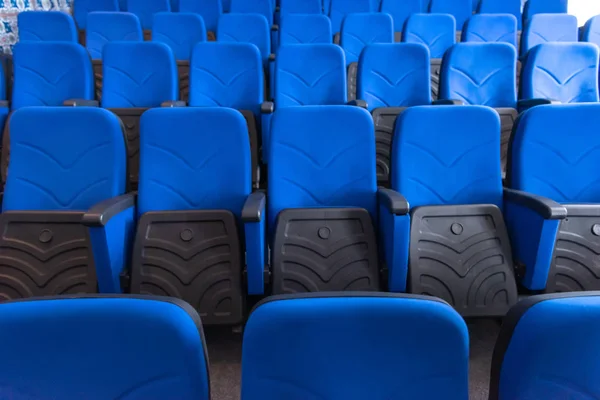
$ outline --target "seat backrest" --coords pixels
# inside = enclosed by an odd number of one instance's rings
[[[94,12],[119,12],[119,5],[118,0],[77,0],[73,6],[73,16],[76,24],[79,29],[87,29],[88,14]]]
[[[591,18],[587,21],[582,30],[580,40],[584,42],[588,42],[593,43],[600,46],[600,15]]]
[[[376,44],[368,46],[363,51],[359,60],[357,84],[357,99],[366,100],[369,110],[383,107],[406,107],[431,104],[430,62],[428,49],[423,44],[411,43],[403,43],[401,44]]]
[[[14,112],[10,120],[10,150],[11,154],[3,202],[3,211],[28,210],[71,210],[86,211],[97,203],[125,193],[126,177],[126,148],[123,133],[119,119],[109,111],[91,107],[26,107]]]
[[[199,14],[201,16],[208,31],[216,32],[219,19],[223,12],[223,6],[221,0],[180,0],[180,12],[193,13]]]
[[[478,14],[472,16],[465,24],[463,29],[461,41],[466,42],[491,43],[508,43],[517,48],[518,44],[517,38],[518,34],[517,21],[513,15],[509,14]]]
[[[342,25],[341,38],[340,44],[344,50],[346,58],[346,64],[348,65],[353,62],[357,62],[365,46],[375,43],[394,43],[394,34],[393,21],[390,15],[385,13],[352,13],[345,17]]]
[[[563,103],[594,102],[599,102],[598,85],[598,47],[590,43],[545,43],[537,46],[530,50],[522,66],[520,85],[520,99],[544,98],[559,101]]]
[[[268,298],[256,306],[250,316],[244,332],[242,362],[242,398],[271,400],[280,399],[384,399],[401,390],[401,397],[408,399],[448,399],[455,400],[468,398],[468,332],[464,321],[449,305],[436,298],[401,294],[335,293],[326,294],[316,293],[312,295],[291,295]],[[307,354],[311,354],[311,362],[305,362]]]
[[[139,42],[143,41],[143,34],[140,22],[135,14],[124,12],[90,12],[87,17],[86,46],[92,59],[102,59],[102,54],[104,46],[108,43],[114,41],[135,41]]]
[[[26,11],[18,14],[17,21],[19,33],[19,42],[32,41],[62,41],[76,43],[78,42],[78,35],[76,27],[72,17],[67,13],[60,11]]]
[[[250,43],[254,45],[259,49],[263,63],[266,67],[271,50],[271,40],[268,20],[264,16],[257,14],[225,14],[220,18],[217,31],[217,41],[222,42],[231,42]]]
[[[13,48],[13,70],[14,78],[11,107],[14,110],[24,107],[33,106],[61,106],[65,100],[74,99],[94,100],[94,77],[90,57],[85,48],[76,43],[66,42],[19,42]]]
[[[202,18],[199,14],[178,12],[180,13],[163,12],[155,14],[152,32],[152,41],[164,43],[170,47],[174,55],[176,60],[182,60],[189,61],[191,56],[192,50],[198,42],[203,42],[207,40],[207,32]]]
[[[406,20],[413,14],[421,13],[422,9],[421,0],[405,0],[401,1],[395,0],[382,0],[381,7],[381,12],[391,15],[393,22],[395,32],[402,32]]]
[[[231,0],[230,13],[247,14],[258,14],[263,16],[267,19],[269,30],[273,22],[273,12],[274,12],[272,0],[254,0],[250,1],[246,0]]]
[[[331,44],[312,44],[310,45],[292,45],[282,46],[278,54],[275,70],[275,87],[274,96],[276,108],[303,105],[332,105],[345,104],[347,100],[346,81],[346,68],[343,50],[338,46]]]
[[[331,6],[329,12],[332,28],[334,34],[341,31],[343,21],[348,14],[355,13],[364,13],[373,11],[370,0],[331,0]]]
[[[248,43],[200,43],[194,48],[190,67],[190,93],[189,106],[227,107],[239,110],[248,110],[253,112],[258,118],[260,110],[260,105],[264,99],[264,76],[260,55],[256,47]]]
[[[500,152],[500,118],[496,111],[490,108],[481,106],[420,106],[407,109],[397,119],[392,147],[392,187],[406,197],[412,207],[446,205],[493,204],[501,208],[503,193],[502,186]]]
[[[455,18],[456,26],[457,30],[461,31],[465,22],[471,17],[473,10],[472,0],[431,0],[429,10],[430,13],[449,14]]]
[[[595,378],[600,372],[597,355],[600,350],[600,344],[597,338],[600,333],[600,292],[579,292],[532,296],[519,302],[505,317],[493,353],[489,400],[513,399],[593,399],[600,391],[600,382]]]
[[[288,14],[292,13],[299,14],[322,14],[322,5],[321,0],[280,0],[280,10],[281,14]]]
[[[162,102],[178,100],[178,76],[176,64],[173,54],[169,47],[163,43],[149,42],[113,42],[105,45],[103,56],[103,75],[102,108],[159,107]]]
[[[522,28],[521,0],[480,0],[478,6],[477,10],[477,14],[508,14],[512,15],[516,18],[517,22],[517,29],[520,31]]]
[[[402,37],[403,42],[410,43],[420,43],[429,48],[431,59],[437,59],[442,58],[446,50],[452,46],[456,40],[456,23],[454,17],[449,14],[413,14],[406,21]]]
[[[600,129],[600,103],[587,104],[540,106],[528,110],[520,119],[512,139],[510,151],[507,178],[511,187],[549,198],[562,203],[600,203],[600,184],[597,171],[600,164],[600,137],[597,133]]]
[[[536,14],[551,13],[568,13],[568,0],[527,0],[524,6],[523,11],[523,17],[524,25],[527,25],[528,21]]]
[[[152,29],[152,26],[154,14],[161,12],[171,12],[170,0],[127,0],[127,11],[136,14],[140,20],[143,29],[148,30]]]
[[[238,112],[229,108],[201,107],[190,107],[186,108],[156,108],[144,113],[141,119],[140,150],[140,176],[138,196],[138,215],[151,211],[180,210],[199,210],[210,209],[229,210],[239,217],[245,201],[251,190],[250,144],[245,118]]]
[[[287,14],[281,16],[280,36],[279,41],[280,45],[297,44],[311,44],[320,43],[331,44],[333,36],[330,20],[327,16],[320,14]]]
[[[460,100],[469,105],[482,105],[495,108],[516,108],[517,99],[516,80],[516,74],[517,56],[515,47],[505,43],[459,43],[449,49],[444,56],[440,76],[440,99],[451,99]]]
[[[58,399],[81,398],[116,399],[125,395],[127,399],[174,398],[182,400],[209,400],[209,384],[206,346],[199,316],[187,303],[173,298],[116,296],[110,297],[77,296],[69,295],[68,298],[54,297],[44,299],[6,302],[0,304],[0,346],[4,361],[1,366],[0,397],[17,399],[48,398]]]
[[[312,208],[353,207],[367,209],[375,219],[376,215],[376,200],[377,190],[375,150],[375,138],[373,120],[367,111],[358,107],[342,106],[307,106],[303,107],[290,107],[276,110],[272,121],[271,138],[268,165],[268,211],[269,225],[272,229],[280,211],[291,208]]]
[[[521,55],[525,55],[528,51],[539,44],[557,42],[577,42],[579,39],[579,31],[577,19],[575,16],[567,14],[535,14],[529,21],[525,28],[521,38]]]

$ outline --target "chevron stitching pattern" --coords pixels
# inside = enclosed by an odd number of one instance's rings
[[[279,73],[285,73],[293,77],[297,81],[301,83],[305,87],[310,89],[315,87],[319,83],[329,75],[339,72],[338,68],[334,68],[324,72],[316,78],[311,82],[310,82],[304,77],[295,72],[283,68],[279,68]]]
[[[580,74],[590,69],[594,70],[596,66],[592,65],[590,66],[584,67],[577,70],[567,77],[563,79],[561,79],[555,75],[555,73],[541,66],[535,66],[535,69],[539,70],[552,79],[557,85],[562,87],[566,86],[576,77]]]
[[[386,42],[386,38],[381,38],[386,33],[380,32],[371,35],[371,37],[365,39],[353,33],[344,31],[342,41],[347,40],[349,38],[353,39],[356,43],[351,42],[349,46],[346,45],[346,43],[342,43],[344,50],[354,55],[357,59],[364,48],[368,45],[373,43]]]
[[[469,35],[472,35],[478,38],[483,42],[493,43],[496,42],[504,42],[505,40],[510,38],[517,34],[513,31],[504,33],[501,35],[495,38],[485,37],[484,35],[474,31],[469,31]]]

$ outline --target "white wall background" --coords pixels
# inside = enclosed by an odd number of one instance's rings
[[[584,25],[587,20],[593,16],[600,15],[600,0],[569,0],[569,14],[575,15],[578,19],[578,22],[580,26]]]

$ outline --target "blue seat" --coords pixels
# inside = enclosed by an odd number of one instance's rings
[[[374,125],[370,114],[361,107],[337,106],[317,106],[285,107],[277,110],[274,115],[268,162],[268,207],[267,212],[271,254],[271,285],[273,294],[328,291],[380,290],[380,270],[375,227],[380,227],[383,237],[393,236],[393,215],[409,207],[402,199],[389,197],[386,190],[377,190]],[[401,258],[402,247],[388,248],[384,258],[390,269],[394,269],[392,263]]]
[[[247,122],[248,132],[250,138],[252,179],[253,185],[257,184],[259,178],[258,169],[258,154],[260,130],[260,106],[264,99],[264,79],[260,55],[257,47],[247,43],[218,43],[200,43],[194,48],[190,70],[190,88],[189,105],[195,107],[224,107],[236,109],[241,112]]]
[[[230,12],[231,4],[231,0],[222,0],[223,12],[224,13],[228,13]]]
[[[151,37],[151,32],[154,14],[161,12],[171,12],[170,0],[127,0],[127,11],[137,15],[140,20],[142,27],[144,30],[144,34],[147,40]]]
[[[105,45],[103,56],[103,85],[101,101],[102,107],[109,109],[119,116],[124,123],[128,144],[130,180],[134,188],[137,184],[138,177],[139,141],[139,118],[147,109],[160,106],[165,102],[177,101],[179,96],[179,87],[176,61],[170,48],[163,43],[149,42],[112,42]]]
[[[73,17],[77,26],[81,30],[86,30],[88,22],[88,14],[95,12],[119,12],[119,4],[118,0],[77,0],[77,3],[74,8],[73,13]]]
[[[462,31],[464,23],[470,18],[473,12],[472,0],[431,0],[429,8],[429,12],[435,14],[451,14],[455,19],[457,31]]]
[[[411,206],[410,220],[396,228],[395,237],[385,239],[389,247],[409,246],[408,257],[390,273],[389,287],[391,291],[400,292],[409,289],[411,293],[432,295],[447,300],[464,317],[503,316],[517,300],[517,290],[513,270],[511,247],[502,212],[504,208],[500,153],[500,118],[493,109],[481,106],[455,106],[437,105],[412,107],[403,112],[397,119],[392,146],[392,189],[403,195]]]
[[[513,15],[507,14],[478,14],[473,16],[465,23],[462,34],[462,42],[490,43],[510,43],[513,47],[518,48],[518,31],[517,20]]]
[[[281,14],[322,14],[322,5],[321,0],[280,0],[280,10]]]
[[[101,60],[104,46],[108,43],[114,41],[143,41],[143,34],[140,22],[135,14],[124,12],[92,12],[87,15],[86,46],[93,60]]]
[[[456,43],[456,23],[454,17],[449,14],[412,14],[405,23],[402,39],[405,43],[419,43],[428,47],[430,54],[430,65],[432,100],[438,99],[440,73],[443,56],[447,49]]]
[[[568,103],[589,102],[599,102],[598,85],[598,47],[590,43],[546,43],[537,46],[530,50],[523,64],[520,83],[519,109],[523,110],[532,106],[554,102]]]
[[[42,296],[84,293],[121,293],[119,274],[126,268],[133,225],[135,200],[132,194],[126,195],[126,151],[122,128],[117,117],[107,111],[94,107],[26,107],[15,111],[10,120],[10,163],[4,192],[0,225],[5,233],[0,240],[1,262],[8,268],[1,278],[1,298],[14,299]]]
[[[248,284],[253,290],[257,273],[263,275],[265,251],[260,249],[264,213],[265,195],[261,191],[251,195],[250,146],[245,119],[238,111],[222,107],[174,107],[148,110],[141,118],[140,165],[140,181],[138,195],[138,210],[139,220],[132,264],[131,281],[132,293],[163,295],[183,299],[197,309],[205,324],[239,324],[243,320],[245,293],[243,289],[244,254],[248,255]],[[264,256],[260,261],[254,256],[258,251]],[[259,294],[264,290],[260,284]]]
[[[477,14],[508,14],[512,15],[516,18],[517,22],[517,29],[520,31],[522,28],[521,0],[480,0],[478,4]]]
[[[273,25],[274,6],[274,2],[271,0],[255,0],[251,1],[243,0],[231,0],[230,13],[239,14],[258,14],[264,16],[267,20],[269,28],[273,29],[272,25]]]
[[[523,21],[525,26],[527,25],[529,20],[536,14],[540,14],[557,13],[564,14],[568,13],[568,0],[528,0],[525,4],[523,10]]]
[[[597,335],[600,331],[599,321],[600,309],[600,293],[596,292],[537,295],[527,298],[514,307],[505,318],[497,340],[492,361],[492,370],[490,384],[490,400],[555,398],[560,399],[588,399],[596,397],[600,394],[600,387],[595,377],[599,371],[596,357],[598,346]]]
[[[382,0],[381,7],[381,12],[391,15],[395,32],[395,41],[400,42],[404,26],[409,17],[414,14],[421,13],[422,11],[422,4],[421,0],[405,0],[401,1],[393,0]]]
[[[127,11],[127,4],[128,0],[118,0],[119,4],[119,10],[122,11]]]
[[[356,83],[358,63],[359,58],[364,48],[370,44],[377,43],[394,43],[394,35],[393,20],[389,14],[381,13],[352,13],[345,18],[342,25],[341,38],[339,42],[343,49],[346,57],[348,89],[348,99],[352,100],[356,99]]]
[[[333,37],[330,20],[327,16],[318,14],[286,14],[281,17],[280,37],[279,42],[280,46],[291,44],[317,44],[315,43],[331,44]]]
[[[525,56],[530,49],[540,44],[556,42],[577,42],[579,38],[579,30],[576,16],[565,14],[537,14],[532,17],[526,25],[521,38],[521,56]]]
[[[388,186],[389,182],[391,144],[394,126],[397,116],[407,107],[430,104],[431,100],[429,51],[424,45],[415,43],[404,43],[400,44],[376,44],[368,46],[363,50],[358,65],[357,98],[366,102],[372,115],[376,130],[377,176],[379,185]]]
[[[183,302],[166,298],[106,297],[79,296],[68,298],[57,297],[30,301],[15,301],[0,304],[0,339],[4,362],[1,367],[0,398],[57,398],[71,400],[83,398],[114,399],[124,396],[129,399],[174,398],[184,400],[209,400],[208,362],[202,327],[197,313]]]
[[[377,11],[372,8],[370,0],[330,0],[329,16],[331,21],[332,30],[335,34],[340,32],[345,18],[348,14],[355,13],[367,13]]]
[[[19,33],[19,42],[32,41],[60,41],[78,43],[78,32],[72,17],[68,14],[61,11],[29,11],[19,13],[17,17],[17,22]]]
[[[516,73],[517,65],[517,55],[515,47],[506,43],[461,43],[454,46],[447,51],[443,59],[440,80],[440,99],[457,101],[459,104],[480,105],[494,108],[501,117],[501,150],[502,170],[505,170],[508,145],[513,126],[518,116],[517,107]]]
[[[582,29],[581,34],[580,41],[594,43],[600,46],[600,16],[594,16],[588,20]]]
[[[209,40],[215,41],[218,22],[223,12],[223,6],[221,0],[180,0],[180,8],[179,12],[186,13],[194,13],[199,14],[202,18],[206,27]]]
[[[248,400],[302,399],[315,398],[332,400],[402,398],[413,399],[442,399],[455,400],[468,398],[468,331],[465,323],[456,312],[444,302],[430,297],[360,293],[337,294],[293,295],[268,298],[256,306],[249,319],[244,332],[242,362],[242,398]],[[311,363],[303,361],[310,353]]]
[[[537,198],[543,209],[556,210],[554,218],[544,220],[527,209],[514,209],[512,229],[515,235],[522,235],[540,246],[525,246],[516,248],[515,257],[522,267],[522,286],[532,290],[543,290],[547,293],[586,290],[597,290],[600,286],[600,266],[596,257],[598,213],[600,200],[600,187],[596,169],[600,162],[600,141],[595,134],[600,127],[600,104],[579,104],[575,105],[549,105],[532,108],[522,115],[512,139],[511,156],[506,182],[512,188]]]
[[[269,156],[271,120],[273,113],[280,109],[296,106],[315,105],[339,105],[347,103],[346,72],[344,53],[341,47],[331,44],[307,44],[282,46],[279,51],[275,68],[274,89],[272,93],[273,102],[266,102],[261,106],[262,118],[262,151],[263,162],[268,162]]]
[[[225,14],[220,18],[217,33],[217,42],[229,42],[250,43],[256,46],[260,52],[264,67],[267,68],[269,64],[268,60],[271,52],[271,43],[269,31],[269,26],[268,22],[264,16],[256,14]]]
[[[180,0],[170,0],[170,3],[171,11],[176,12],[180,12]]]

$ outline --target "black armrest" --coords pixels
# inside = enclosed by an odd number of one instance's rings
[[[505,200],[529,208],[537,213],[545,219],[565,219],[567,216],[567,209],[560,204],[550,199],[540,196],[517,190],[505,188],[504,191],[504,196]]]
[[[439,99],[432,102],[432,105],[464,105],[464,103],[462,100],[448,99]]]
[[[272,114],[274,111],[274,103],[270,101],[266,101],[261,104],[261,113],[264,114]]]
[[[555,100],[539,98],[537,98],[533,99],[519,100],[517,103],[517,108],[519,112],[522,112],[530,108],[541,105],[560,104],[560,102]]]
[[[186,105],[187,105],[185,101],[166,101],[161,103],[161,107],[173,108],[174,107],[186,107]]]
[[[8,100],[0,100],[0,107],[5,108],[9,108],[10,105]]]
[[[333,39],[333,43],[338,45],[340,44],[341,36],[339,32],[337,34],[336,32]]]
[[[364,109],[368,109],[368,105],[366,101],[358,99],[356,99],[348,102],[345,104],[352,106],[356,106]]]
[[[279,25],[275,24],[271,26],[271,31],[278,31],[279,29]]]
[[[99,107],[99,102],[95,100],[74,99],[70,99],[63,102],[63,106],[78,107],[76,106],[87,107]]]
[[[270,53],[272,54],[269,54],[268,59],[269,62],[274,62],[276,58],[276,55],[274,53]]]
[[[249,222],[260,222],[262,218],[262,211],[264,210],[266,202],[266,194],[262,191],[257,191],[249,195],[242,209],[242,220],[244,223]]]
[[[94,206],[87,212],[83,215],[82,223],[87,226],[98,227],[103,227],[109,222],[111,218],[117,215],[121,212],[135,205],[137,193],[129,193],[124,195],[106,200]]]
[[[378,191],[378,198],[379,202],[385,205],[389,209],[392,214],[397,215],[405,215],[409,213],[410,209],[409,204],[405,197],[399,193],[393,190],[389,189],[380,188]]]

